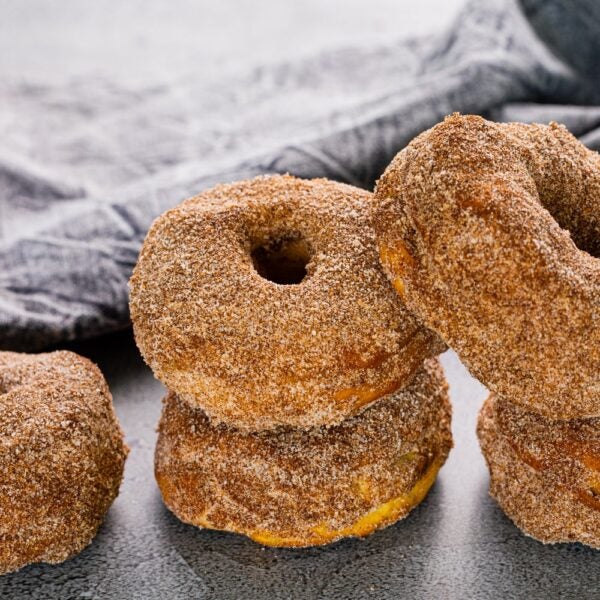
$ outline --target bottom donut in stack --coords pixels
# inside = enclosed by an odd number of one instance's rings
[[[490,493],[516,525],[527,534],[545,543],[566,542],[580,542],[600,549],[600,419],[554,420],[526,411],[511,403],[492,395],[484,403],[479,417],[478,434],[483,453],[488,464],[491,478]]]
[[[155,457],[155,474],[166,506],[183,521],[198,526],[241,533],[264,545],[299,547],[326,544],[344,537],[365,536],[406,516],[427,494],[452,445],[450,425],[451,415],[447,386],[441,366],[435,358],[426,361],[409,386],[376,403],[360,414],[330,428],[321,427],[310,430],[285,429],[248,433],[222,425],[212,425],[202,411],[189,405],[172,392],[165,397]]]

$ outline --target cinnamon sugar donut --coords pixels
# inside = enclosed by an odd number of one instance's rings
[[[306,181],[289,176],[270,176],[216,187],[188,200],[158,218],[148,234],[131,280],[131,312],[137,344],[150,367],[165,385],[194,406],[200,407],[214,420],[247,430],[271,429],[282,425],[304,428],[339,423],[377,399],[406,385],[426,357],[435,356],[445,348],[436,335],[420,326],[394,292],[380,267],[370,217],[371,193],[327,180]]]
[[[577,541],[600,549],[600,456],[598,419],[566,421],[550,421],[537,414],[526,412],[494,396],[490,396],[484,405],[479,417],[478,434],[483,452],[490,470],[490,493],[509,517],[527,534],[545,543]]]
[[[489,389],[530,409],[557,418],[600,417],[600,203],[600,156],[582,145],[560,125],[495,124],[475,116],[453,116],[413,140],[393,161],[377,184],[375,225],[383,266],[405,302],[458,353],[465,364]]]
[[[524,462],[539,470],[547,471],[563,486],[567,487],[585,503],[600,511],[600,418],[565,420],[552,420],[535,413],[524,410],[518,406],[498,398],[489,401],[493,408],[495,422],[498,429],[510,442]]]
[[[28,564],[38,562],[59,563],[77,554],[90,543],[118,492],[128,451],[112,405],[111,395],[100,371],[90,361],[70,352],[63,351],[36,355],[0,352],[0,574],[17,570]]]
[[[257,432],[243,432],[224,425],[212,426],[204,413],[170,392],[165,400],[155,455],[155,475],[167,507],[183,521],[198,526],[241,533],[264,545],[299,547],[326,544],[348,536],[365,536],[404,517],[425,497],[452,445],[447,385],[437,359],[429,359],[407,388],[384,399],[337,426],[307,430],[285,429]]]

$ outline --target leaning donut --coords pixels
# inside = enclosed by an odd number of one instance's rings
[[[377,184],[375,224],[382,264],[405,303],[453,348],[472,372],[493,391],[534,410],[558,418],[600,416],[600,206],[600,155],[587,149],[560,125],[495,124],[478,117],[455,115],[421,135],[396,156]]]
[[[62,351],[36,355],[0,352],[0,574],[17,570],[33,562],[59,563],[75,555],[90,543],[118,492],[128,451],[112,405],[111,395],[99,369],[89,361],[73,353]]]
[[[401,519],[425,497],[452,445],[447,385],[437,359],[429,359],[407,388],[386,398],[337,426],[307,430],[284,429],[275,431],[243,432],[221,425],[214,427],[202,411],[194,408],[171,392],[166,398],[160,423],[155,459],[156,478],[167,507],[184,522],[203,527],[241,533],[264,545],[300,547],[325,544],[349,536],[361,537]]]
[[[271,429],[283,425],[305,428],[338,423],[381,397],[406,385],[426,357],[434,356],[445,348],[436,335],[419,325],[394,292],[380,267],[370,216],[372,194],[349,186],[324,180],[307,181],[288,176],[272,176],[215,187],[165,213],[152,225],[131,280],[131,312],[136,340],[144,358],[160,380],[183,399],[203,409],[211,418],[247,430]]]
[[[527,534],[544,543],[569,542],[580,542],[600,549],[600,444],[598,419],[566,421],[559,422],[546,419],[540,415],[526,412],[492,395],[484,405],[479,417],[478,434],[483,453],[490,469],[490,493],[513,522]]]

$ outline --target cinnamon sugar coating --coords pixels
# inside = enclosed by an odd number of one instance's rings
[[[478,432],[481,447],[490,470],[490,493],[513,522],[527,534],[545,543],[568,542],[580,542],[600,549],[600,455],[598,451],[598,438],[597,419],[590,419],[591,423],[578,421],[558,423],[549,421],[538,415],[508,406],[507,402],[491,395],[484,404],[479,417]]]
[[[243,430],[262,430],[285,426],[304,428],[337,423],[358,412],[377,399],[407,384],[425,358],[439,354],[445,347],[438,337],[418,324],[391,288],[380,266],[370,217],[371,193],[327,180],[303,180],[288,176],[270,176],[216,187],[188,200],[158,218],[149,231],[131,280],[130,306],[136,341],[147,363],[166,386],[194,406],[200,407],[216,422],[224,422]],[[277,252],[283,253],[285,276],[296,276],[305,268],[306,274],[299,283],[281,284],[268,279],[270,263],[260,261]]]
[[[522,460],[537,470],[546,472],[562,485],[569,488],[583,502],[600,511],[600,418],[565,420],[551,420],[536,413],[529,412],[496,396],[490,401],[497,429],[504,435]]]
[[[123,441],[123,436],[113,409],[111,396],[103,376],[93,363],[71,352],[62,351],[35,355],[0,351],[0,574],[17,570],[28,564],[38,562],[59,563],[77,554],[90,543],[118,492],[128,450]]]
[[[201,410],[192,407],[171,391],[165,399],[155,457],[155,475],[167,507],[182,520],[198,526],[242,533],[263,544],[275,546],[307,546],[329,543],[346,536],[364,536],[405,516],[426,494],[452,445],[447,384],[437,359],[429,359],[407,388],[379,401],[360,414],[330,428],[321,427],[307,430],[285,428],[272,431],[244,432],[223,425],[213,426]]]
[[[561,125],[495,124],[475,116],[454,115],[416,138],[395,158],[377,184],[375,224],[383,267],[406,303],[457,352],[470,371],[495,393],[552,418],[600,417],[600,189],[600,155],[585,148]]]

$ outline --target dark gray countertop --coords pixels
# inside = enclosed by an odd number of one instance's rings
[[[81,555],[59,566],[30,566],[20,572],[0,578],[0,598],[142,598],[147,599],[230,598],[234,599],[323,598],[339,599],[362,598],[596,598],[600,597],[600,553],[578,545],[545,546],[521,534],[487,495],[488,476],[474,433],[477,410],[485,395],[485,389],[469,376],[454,354],[449,352],[443,358],[453,400],[455,448],[428,498],[407,519],[364,540],[346,540],[325,548],[302,550],[266,549],[238,535],[201,530],[182,524],[164,508],[153,475],[153,448],[164,388],[153,377],[140,358],[129,331],[72,348],[98,362],[111,386],[117,411],[131,448],[122,489],[96,539]]]

